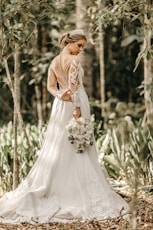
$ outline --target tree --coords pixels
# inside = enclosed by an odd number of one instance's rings
[[[85,51],[81,57],[81,61],[84,69],[85,74],[84,83],[88,96],[91,97],[93,93],[93,88],[92,83],[93,81],[92,77],[93,67],[93,50],[94,48],[90,41],[91,40],[89,40],[86,45],[86,47]],[[76,24],[77,28],[82,29],[84,30],[85,34],[90,35],[90,18],[87,13],[87,10],[90,5],[91,5],[90,1],[76,0]]]
[[[138,66],[141,60],[144,59],[144,95],[146,110],[147,123],[152,125],[153,117],[153,102],[152,98],[153,80],[152,56],[152,46],[151,42],[152,20],[153,8],[153,4],[152,0],[128,0],[130,1],[122,0],[107,1],[105,6],[98,0],[97,0],[95,6],[91,10],[91,15],[95,14],[94,19],[94,24],[96,24],[96,30],[99,26],[99,23],[102,23],[104,28],[107,28],[111,24],[119,20],[123,20],[127,19],[129,23],[132,22],[137,21],[140,23],[142,30],[142,36],[144,41],[143,45],[143,49],[141,49],[136,60],[135,71]],[[138,39],[137,36],[129,37],[129,45],[133,41]],[[98,6],[101,4],[101,7]],[[126,27],[126,24],[123,26]]]
[[[48,3],[40,2],[36,1],[30,2],[32,1],[8,1],[10,2],[4,0],[1,4],[0,8],[1,14],[1,38],[0,36],[1,45],[2,61],[4,65],[6,72],[6,80],[12,94],[14,105],[14,142],[15,140],[14,149],[14,174],[13,187],[15,188],[18,183],[18,156],[17,145],[18,147],[17,140],[17,128],[19,123],[24,130],[26,139],[30,149],[30,142],[28,137],[26,133],[26,129],[24,128],[24,124],[21,113],[20,108],[20,63],[21,63],[19,59],[20,55],[20,51],[26,46],[30,40],[34,35],[35,30],[37,26],[38,21],[47,16],[50,10],[54,8]],[[13,70],[9,67],[9,62],[11,62],[14,61],[14,65]],[[39,13],[39,4],[43,4],[43,10]]]
[[[151,12],[153,11],[153,5],[151,1],[146,1],[144,20],[144,40],[143,44],[144,56],[144,96],[145,100],[146,112],[147,123],[151,125],[153,124],[153,69],[152,46],[151,42],[152,36],[152,31],[153,17]]]

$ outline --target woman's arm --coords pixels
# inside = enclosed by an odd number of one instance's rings
[[[48,71],[47,85],[47,89],[52,95],[56,97],[57,95],[58,97],[58,95],[57,80],[55,75],[51,68],[49,68]]]

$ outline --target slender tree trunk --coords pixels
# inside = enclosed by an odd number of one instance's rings
[[[36,83],[35,85],[35,92],[37,105],[37,109],[38,121],[38,126],[39,130],[41,130],[43,117],[42,118],[42,113],[41,98],[41,93],[39,89],[39,87]]]
[[[17,113],[15,107],[14,108],[14,117],[13,121],[14,133],[14,150],[13,165],[13,189],[15,189],[17,187],[19,179],[18,177],[19,173],[19,169],[18,154],[18,134],[17,136],[18,132],[17,134],[18,126],[18,118]]]
[[[19,69],[20,71],[19,56],[18,46],[19,45],[15,44],[14,62],[14,106],[15,104],[14,109],[14,153],[13,176],[13,189],[15,189],[17,187],[19,179],[19,173],[18,156],[18,137],[17,133],[18,127],[18,119],[17,108],[20,109],[20,90]]]
[[[144,57],[144,93],[146,112],[147,124],[153,125],[153,59],[152,59],[150,54],[151,46],[152,33],[151,26],[153,20],[153,16],[149,19],[148,20],[147,15],[145,15],[145,25],[147,25],[145,29],[145,35],[144,42],[144,46],[147,52],[147,53]],[[151,9],[152,5],[153,4],[149,4],[149,1],[146,1],[146,8],[147,8]]]
[[[45,119],[46,121],[47,117],[47,93],[48,95],[47,88],[47,84],[45,75],[47,74],[44,74],[44,77],[42,79],[42,115],[43,119]],[[47,50],[47,26],[43,25],[41,29],[42,37],[42,44],[41,48],[42,46],[41,51],[42,55],[44,56]]]
[[[6,73],[7,79],[7,83],[12,94],[13,100],[15,103],[16,99],[14,89],[13,80],[12,82],[11,75],[9,69],[8,62],[6,57],[3,58]],[[20,108],[18,108],[18,104],[16,103],[13,105],[16,106],[16,111],[18,116],[20,127],[22,127],[22,128],[24,132],[25,138],[26,138],[29,149],[31,148],[31,145],[26,131],[24,122],[23,121],[22,116],[20,110]]]
[[[99,30],[99,51],[100,67],[100,87],[101,103],[101,116],[104,117],[105,117],[105,78],[104,63],[104,47],[103,30],[102,25],[100,25]]]
[[[43,119],[45,119],[46,121],[47,117],[47,93],[48,95],[47,89],[47,85],[46,78],[43,78],[42,85],[42,107]]]
[[[146,113],[147,123],[151,125],[153,124],[153,92],[153,61],[152,59],[148,59],[145,55],[144,60],[144,83],[145,81],[144,88],[144,95],[145,101]],[[150,43],[151,39],[151,30],[146,37],[147,43]]]
[[[34,85],[36,100],[37,111],[38,123],[38,127],[41,131],[43,117],[42,113],[42,109],[41,92],[39,86],[41,83],[42,82],[38,82],[38,84],[36,79],[35,87]],[[40,24],[36,30],[35,28],[35,40],[33,40],[33,46],[34,54],[33,58],[35,62],[36,60],[37,66],[38,64],[37,62],[38,58],[37,52],[39,48],[41,52],[42,40],[43,39],[42,36],[41,26]],[[38,37],[40,39],[38,41]],[[40,40],[40,43],[39,45],[39,41]]]
[[[93,81],[92,77],[93,73],[93,48],[92,44],[88,41],[86,45],[85,52],[84,51],[81,55],[81,62],[84,69],[84,73],[85,77],[84,78],[84,83],[87,93],[89,97],[92,96],[93,88]],[[89,29],[89,24],[90,20],[87,15],[87,10],[89,2],[89,1],[80,0],[76,0],[76,27],[79,29],[83,29],[88,39]]]

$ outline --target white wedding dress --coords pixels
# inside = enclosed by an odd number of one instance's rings
[[[41,223],[57,221],[60,222],[66,222],[80,220],[88,220],[92,219],[103,220],[107,218],[113,218],[118,216],[122,213],[126,213],[129,209],[128,205],[110,186],[106,178],[105,170],[101,168],[98,162],[98,157],[95,143],[87,148],[84,153],[78,154],[74,145],[69,142],[67,138],[67,131],[65,127],[72,117],[74,103],[63,101],[56,97],[53,104],[51,115],[43,144],[36,161],[29,174],[19,186],[16,190],[6,193],[0,200],[0,222],[7,223],[18,223],[25,222],[34,223],[36,222]],[[77,75],[79,84],[76,92],[77,98],[75,102],[79,103],[81,110],[81,115],[86,118],[90,118],[90,109],[88,99],[82,83],[83,70],[80,63],[74,71]],[[68,81],[59,79],[63,89],[60,92],[69,87]],[[76,74],[72,74],[71,83],[75,83]],[[56,65],[53,61],[52,68],[56,67]]]

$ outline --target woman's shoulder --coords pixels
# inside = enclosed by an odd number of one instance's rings
[[[60,55],[56,55],[58,56],[54,57],[51,63],[52,64],[57,63],[59,61]]]
[[[55,57],[54,57],[49,66],[49,69],[56,69],[59,65],[63,63],[64,70],[65,69],[69,69],[71,65],[77,65],[75,66],[79,65],[80,62],[78,57],[76,56],[78,55],[69,55],[61,57],[60,54],[58,55]]]
[[[70,55],[67,61],[69,64],[70,66],[72,64],[79,65],[80,61],[78,57],[75,55]]]
[[[56,66],[58,62],[59,56],[58,54],[57,56],[53,58],[49,66],[49,68],[52,68]]]
[[[79,57],[76,55],[70,55],[70,60],[73,61],[79,61]]]

